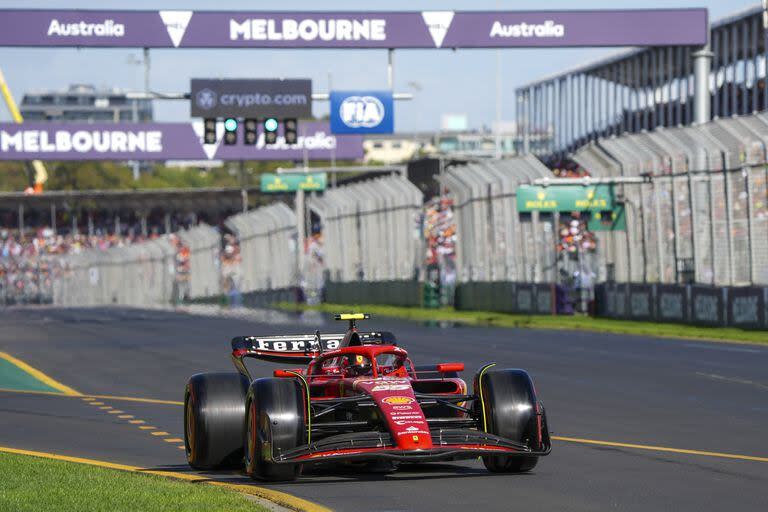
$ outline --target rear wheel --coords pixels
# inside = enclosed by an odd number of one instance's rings
[[[212,469],[242,467],[243,449],[242,443],[245,412],[245,403],[248,386],[248,378],[238,373],[205,373],[192,376],[186,386],[184,405],[184,422],[185,444],[188,463],[195,469]]]
[[[300,472],[301,466],[297,464],[276,463],[274,459],[279,457],[287,451],[306,443],[305,399],[303,389],[296,379],[261,378],[253,382],[248,393],[245,432],[245,457],[246,473],[254,479],[273,481],[290,481],[296,479]]]
[[[490,371],[481,376],[480,389],[474,390],[477,394],[481,393],[485,409],[485,425],[488,432],[522,444],[537,451],[542,449],[541,427],[537,413],[539,405],[536,398],[533,382],[527,372],[517,369],[506,369],[502,370]],[[535,467],[538,461],[538,456],[482,456],[484,464],[490,472],[506,472],[515,473],[529,471]]]

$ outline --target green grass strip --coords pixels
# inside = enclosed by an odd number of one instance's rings
[[[666,338],[768,345],[768,332],[742,329],[730,327],[706,327],[667,323],[659,323],[601,318],[595,318],[581,315],[567,316],[543,315],[521,315],[482,311],[458,311],[452,308],[433,309],[376,305],[328,304],[310,305],[287,303],[278,303],[276,307],[286,310],[315,310],[328,313],[351,312],[363,312],[381,316],[418,321],[453,322],[467,325],[535,329],[576,330]]]
[[[201,511],[264,512],[267,510],[238,492],[217,487],[173,480],[159,476],[127,472],[62,461],[42,459],[34,456],[0,453],[0,510],[37,512],[42,511],[108,511],[112,512],[129,511]]]

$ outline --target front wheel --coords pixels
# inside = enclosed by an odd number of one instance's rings
[[[301,468],[300,464],[279,463],[275,460],[287,451],[306,443],[305,400],[302,386],[294,379],[261,378],[253,382],[248,393],[244,444],[246,473],[254,479],[273,481],[287,481],[296,480]]]
[[[475,393],[482,397],[482,405],[485,411],[479,411],[486,431],[524,445],[535,451],[541,451],[543,446],[543,430],[546,426],[541,405],[536,398],[533,382],[526,371],[518,369],[504,369],[484,373],[477,379]],[[518,473],[532,470],[537,464],[539,456],[482,456],[483,462],[486,468],[492,472]]]

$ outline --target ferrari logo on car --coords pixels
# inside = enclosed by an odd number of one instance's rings
[[[392,405],[396,405],[409,404],[415,401],[413,398],[405,396],[391,396],[383,399],[382,401],[387,404]]]

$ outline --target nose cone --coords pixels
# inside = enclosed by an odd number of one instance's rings
[[[408,379],[384,377],[382,378],[356,381],[354,387],[370,395],[376,403],[383,414],[393,438],[398,448],[406,450],[421,449],[427,449],[433,446],[428,424],[422,410],[415,397],[411,384]]]

